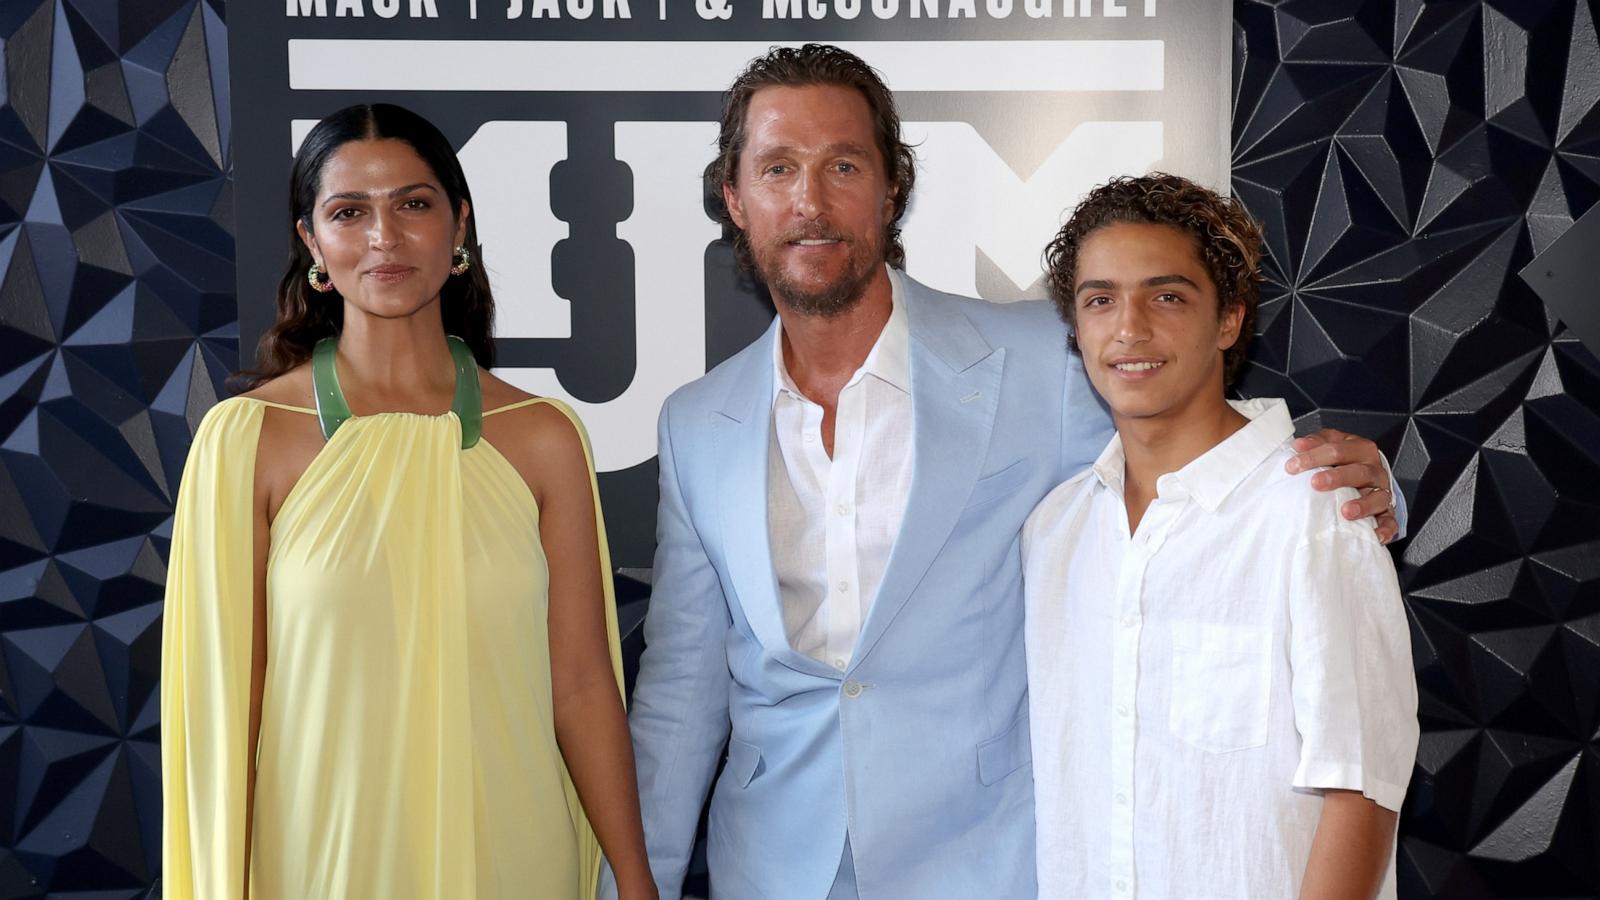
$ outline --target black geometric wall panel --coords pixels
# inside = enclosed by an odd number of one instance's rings
[[[1270,256],[1254,362],[1241,387],[1245,394],[1287,396],[1298,416],[1380,438],[1411,505],[1411,537],[1395,548],[1409,602],[1423,732],[1417,765],[1401,821],[1398,873],[1402,897],[1600,897],[1600,412],[1600,362],[1517,275],[1600,198],[1600,49],[1594,5],[1586,2],[1349,2],[1294,0],[1280,3],[1237,2],[1234,188],[1268,229]]]
[[[1268,284],[1245,394],[1286,396],[1305,425],[1325,423],[1377,437],[1392,459],[1412,509],[1412,536],[1395,548],[1408,598],[1425,733],[1401,826],[1399,876],[1402,897],[1600,897],[1600,362],[1517,275],[1600,199],[1600,42],[1590,0],[1235,2],[1234,189],[1269,229]],[[173,497],[192,430],[237,364],[225,14],[219,0],[7,0],[0,2],[0,628],[0,900],[49,896],[147,897],[159,877],[158,678],[160,603]]]
[[[150,893],[160,866],[158,683],[161,602],[172,504],[192,430],[237,364],[225,27],[221,3],[167,0],[7,0],[0,4],[0,45],[5,103],[0,108],[0,675],[0,898],[55,896],[136,897]]]
[[[1519,272],[1520,277],[1539,295],[1553,314],[1562,320],[1566,325],[1591,352],[1600,353],[1600,304],[1596,300],[1593,274],[1595,249],[1600,246],[1600,205],[1593,207]]]

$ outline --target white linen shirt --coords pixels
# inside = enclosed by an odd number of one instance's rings
[[[867,358],[841,390],[837,400],[832,459],[826,453],[821,436],[823,408],[805,397],[793,382],[784,363],[781,324],[774,344],[774,389],[768,471],[769,536],[787,636],[792,648],[842,671],[848,666],[863,623],[883,576],[905,512],[913,465],[913,409],[910,388],[910,334],[899,273],[888,269],[892,290],[892,312]]]
[[[1252,421],[1185,467],[1157,480],[1157,496],[1130,537],[1123,496],[1124,454],[1115,437],[1092,468],[1054,489],[1033,512],[1024,528],[1026,634],[1036,806],[1039,897],[1053,898],[1292,898],[1298,894],[1322,805],[1321,789],[1356,789],[1387,809],[1399,810],[1411,772],[1419,734],[1407,620],[1391,559],[1367,519],[1351,523],[1338,513],[1355,491],[1315,492],[1307,474],[1286,474],[1294,428],[1282,400],[1234,403]],[[1394,897],[1393,857],[1380,897]]]

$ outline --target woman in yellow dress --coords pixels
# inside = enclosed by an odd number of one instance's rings
[[[609,563],[586,435],[566,405],[526,395],[491,375],[493,301],[481,263],[465,178],[449,143],[430,123],[397,106],[348,107],[319,123],[302,143],[291,176],[293,252],[247,393],[216,405],[197,431],[177,501],[162,640],[163,894],[169,900],[592,898],[603,846],[625,897],[652,898],[624,709]]]

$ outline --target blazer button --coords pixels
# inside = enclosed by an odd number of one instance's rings
[[[860,683],[856,681],[849,681],[844,686],[844,694],[848,697],[853,699],[859,697],[864,690],[864,686]]]

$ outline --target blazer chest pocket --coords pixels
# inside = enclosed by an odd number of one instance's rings
[[[741,788],[747,787],[760,773],[762,766],[762,753],[755,745],[730,737],[724,775],[731,779]]]
[[[965,509],[977,508],[1008,497],[1024,484],[1033,469],[1033,461],[1026,457],[1012,462],[1001,469],[977,480],[965,505]]]
[[[1271,630],[1209,624],[1185,623],[1173,626],[1169,729],[1175,737],[1203,751],[1218,754],[1262,746],[1267,740],[1271,671]]]

